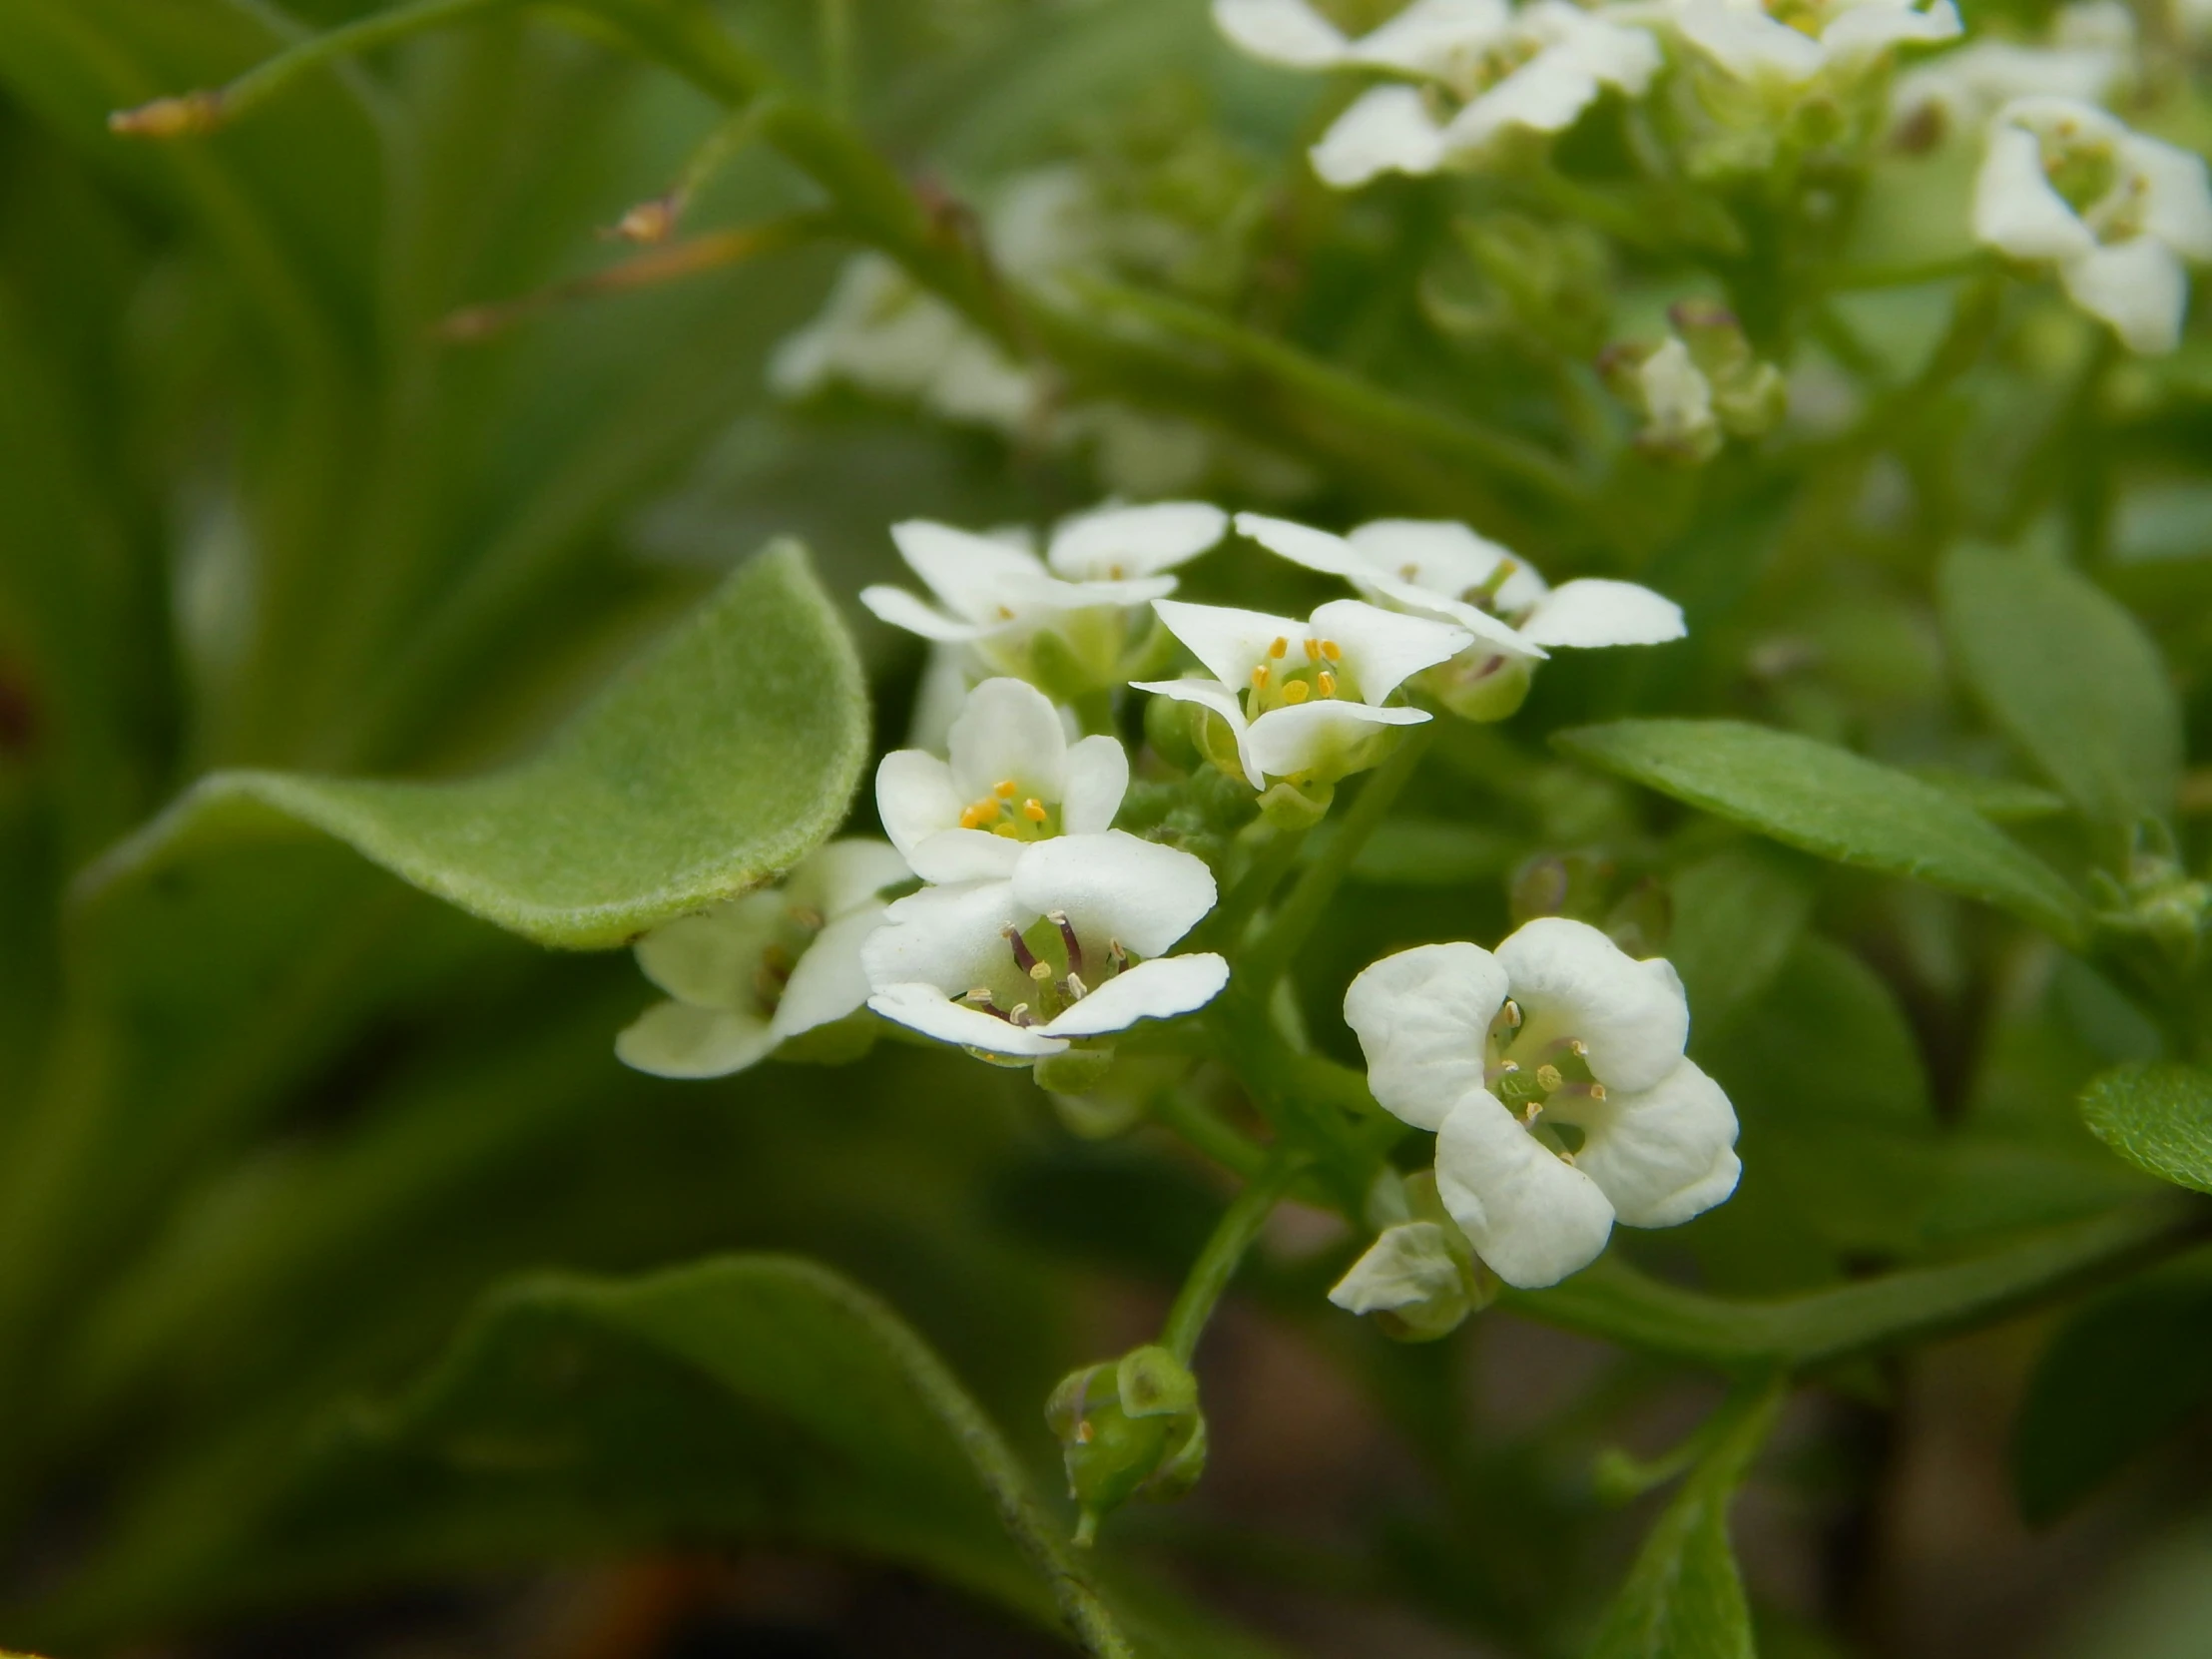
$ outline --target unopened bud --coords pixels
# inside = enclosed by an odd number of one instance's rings
[[[1195,1484],[1205,1465],[1207,1438],[1195,1376],[1166,1349],[1150,1345],[1132,1351],[1117,1362],[1090,1366],[1071,1374],[1055,1388],[1046,1405],[1046,1421],[1062,1445],[1070,1492],[1082,1511],[1076,1541],[1090,1543],[1100,1518],[1134,1498],[1165,1499],[1180,1496]]]
[[[162,140],[203,135],[217,130],[224,122],[223,100],[218,92],[198,91],[182,95],[158,99],[132,109],[112,112],[106,121],[110,131],[118,135]]]

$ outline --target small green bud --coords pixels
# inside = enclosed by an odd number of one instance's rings
[[[1168,697],[1158,695],[1147,698],[1143,717],[1146,742],[1161,760],[1180,771],[1190,772],[1195,770],[1206,760],[1194,735],[1191,713],[1206,713]]]
[[[1150,1345],[1132,1351],[1117,1362],[1084,1367],[1062,1381],[1047,1399],[1046,1421],[1062,1445],[1070,1492],[1082,1511],[1075,1541],[1088,1544],[1101,1517],[1134,1498],[1169,1499],[1189,1491],[1204,1469],[1207,1440],[1195,1376],[1166,1349]]]
[[[1324,783],[1299,785],[1283,780],[1258,796],[1258,806],[1263,817],[1278,830],[1287,831],[1311,829],[1325,818],[1334,797],[1334,785]]]
[[[1494,723],[1511,717],[1524,703],[1532,681],[1533,664],[1529,659],[1492,653],[1479,645],[1416,676],[1415,684],[1457,717],[1476,723]]]
[[[1036,1061],[1033,1074],[1038,1086],[1057,1095],[1077,1096],[1089,1094],[1106,1081],[1114,1066],[1115,1052],[1111,1045],[1074,1046],[1058,1053],[1045,1056]]]

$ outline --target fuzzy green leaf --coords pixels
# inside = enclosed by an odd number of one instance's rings
[[[214,774],[88,871],[81,890],[89,897],[217,846],[317,830],[455,906],[548,945],[613,946],[658,923],[754,885],[797,862],[843,818],[864,759],[868,731],[861,673],[845,631],[797,544],[783,543],[741,568],[714,596],[520,766],[456,783],[347,780],[263,772]]]
[[[2212,1194],[2212,1073],[2183,1064],[2132,1064],[2105,1073],[2091,1082],[2079,1102],[2088,1128],[2125,1160],[2166,1181]]]
[[[1912,878],[2004,908],[2065,940],[2079,938],[2085,923],[2082,903],[2061,877],[1952,795],[1891,768],[1801,736],[1731,721],[1627,720],[1559,733],[1553,742],[1569,755],[1782,841],[1840,862]]]
[[[2088,818],[2124,831],[2145,816],[2169,812],[2183,760],[2179,704],[2159,650],[2132,614],[2082,575],[2045,560],[1963,545],[1943,559],[1937,584],[1945,635],[1963,674],[1998,726]]]

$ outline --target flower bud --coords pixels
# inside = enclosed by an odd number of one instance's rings
[[[1076,1542],[1091,1543],[1100,1517],[1134,1498],[1162,1500],[1180,1496],[1197,1483],[1207,1455],[1207,1435],[1194,1375],[1166,1349],[1150,1345],[1133,1350],[1116,1363],[1092,1365],[1071,1374],[1054,1389],[1045,1408],[1046,1421],[1063,1446],[1070,1493],[1081,1509]]]
[[[1334,797],[1334,785],[1327,783],[1295,784],[1286,780],[1276,784],[1258,797],[1258,807],[1264,819],[1280,830],[1298,830],[1312,829],[1325,818]]]
[[[1762,435],[1779,424],[1787,409],[1787,385],[1777,365],[1760,361],[1734,312],[1712,300],[1692,298],[1677,302],[1669,311],[1670,320],[1709,387],[1713,413],[1728,435],[1745,438]]]

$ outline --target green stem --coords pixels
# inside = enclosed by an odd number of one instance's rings
[[[1255,992],[1265,993],[1281,975],[1318,920],[1367,841],[1383,821],[1434,739],[1435,721],[1407,730],[1388,759],[1368,778],[1359,796],[1274,916],[1267,929],[1239,965],[1239,974]]]
[[[1152,1117],[1203,1155],[1250,1181],[1270,1165],[1268,1150],[1238,1130],[1192,1093],[1187,1085],[1161,1091],[1152,1104]]]
[[[1985,274],[1992,268],[1992,260],[1986,252],[1976,251],[1942,260],[1841,270],[1828,276],[1823,284],[1829,292],[1862,291],[1924,284]]]
[[[1209,925],[1209,933],[1226,949],[1234,951],[1244,938],[1246,929],[1296,862],[1309,832],[1302,830],[1271,830],[1267,838],[1259,845],[1246,869],[1229,888]]]
[[[1184,1366],[1190,1366],[1200,1340],[1220,1300],[1264,1224],[1295,1183],[1308,1161],[1302,1157],[1278,1155],[1251,1181],[1226,1210],[1191,1269],[1162,1330],[1161,1343]]]

